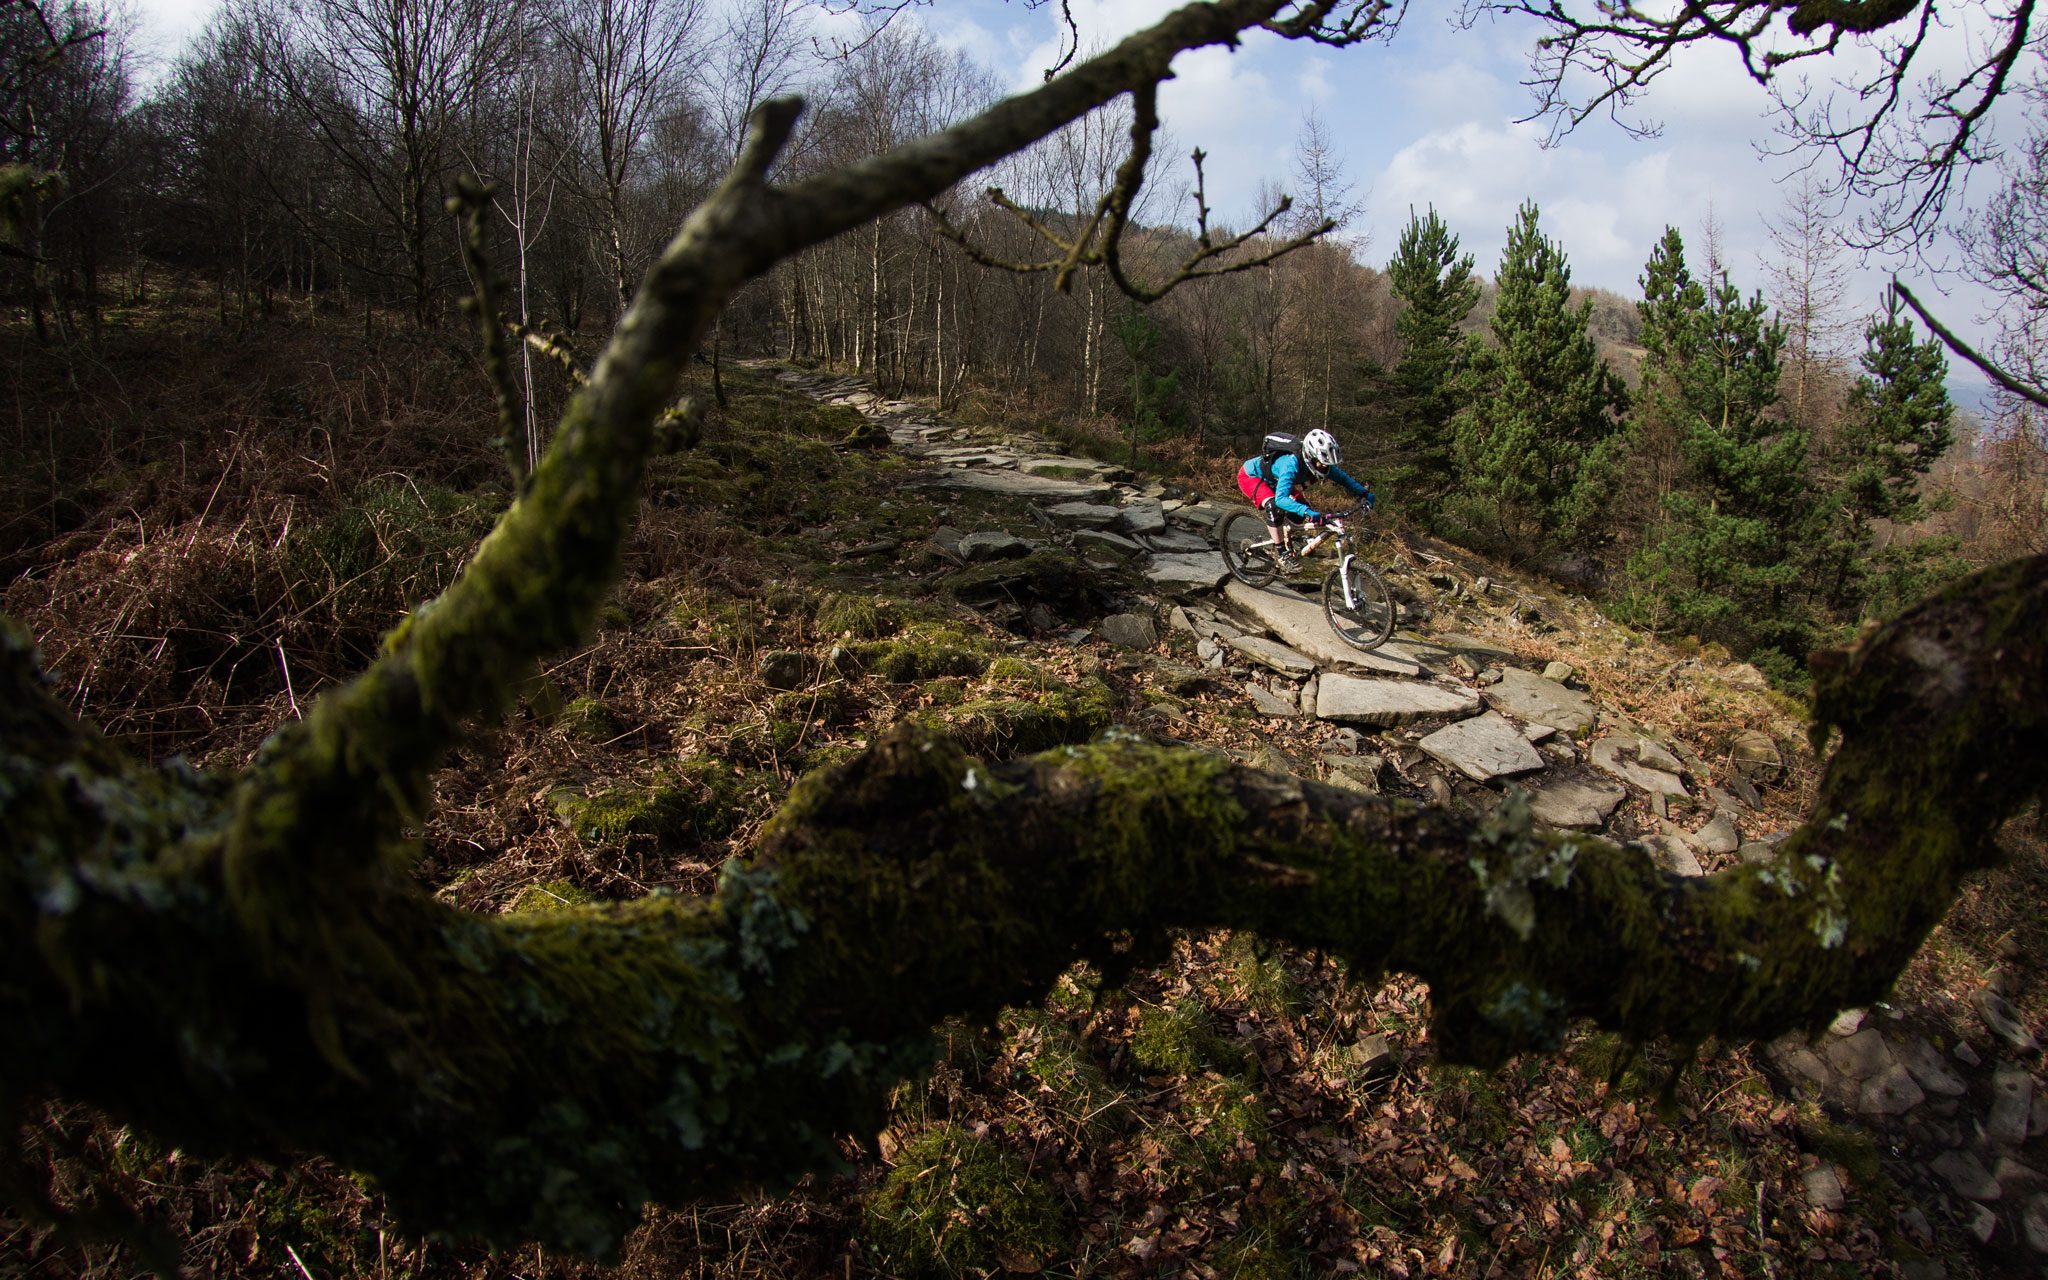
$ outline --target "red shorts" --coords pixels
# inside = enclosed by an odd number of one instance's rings
[[[1276,496],[1275,488],[1263,478],[1241,467],[1237,477],[1240,490],[1254,505],[1263,509],[1267,503]]]

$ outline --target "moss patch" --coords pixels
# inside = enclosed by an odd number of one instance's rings
[[[1210,1011],[1196,998],[1184,998],[1169,1006],[1144,1007],[1139,1026],[1131,1042],[1132,1057],[1141,1068],[1158,1075],[1193,1076],[1209,1070],[1231,1073],[1243,1070],[1248,1063],[1244,1051],[1221,1034]]]
[[[851,593],[835,593],[827,596],[818,606],[814,618],[816,630],[825,638],[847,638],[857,640],[875,640],[894,634],[902,622],[895,605],[886,599]]]
[[[665,772],[657,782],[644,788],[623,787],[589,795],[569,786],[557,787],[548,799],[557,816],[579,839],[603,845],[624,845],[640,839],[665,847],[676,847],[724,837],[748,816],[749,802],[766,780],[744,774],[736,776],[724,760],[699,756]]]
[[[1021,1158],[991,1139],[975,1138],[957,1125],[943,1124],[918,1135],[899,1152],[897,1165],[867,1202],[860,1232],[893,1272],[912,1277],[951,1277],[994,1270],[1034,1271],[1058,1251],[1066,1237],[1065,1214],[1053,1188]]]
[[[511,914],[544,913],[565,911],[594,904],[600,900],[596,895],[567,881],[556,880],[525,886],[506,910]]]
[[[609,741],[620,733],[621,727],[617,716],[600,700],[587,696],[574,699],[563,705],[555,719],[556,726],[572,737],[589,741]]]
[[[1033,697],[988,696],[975,698],[924,717],[926,724],[954,735],[969,753],[989,756],[1024,754],[1089,740],[1113,724],[1115,704],[1110,690],[1100,680],[1090,677],[1073,686],[1049,679]]]
[[[989,665],[985,641],[959,628],[936,624],[922,624],[909,628],[895,638],[842,645],[837,649],[836,665],[850,673],[871,674],[891,683],[912,683],[944,677],[980,676]]]

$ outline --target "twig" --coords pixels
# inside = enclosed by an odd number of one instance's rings
[[[313,1276],[291,1244],[286,1241],[285,1250],[298,1270],[305,1280],[314,1280]]]
[[[1950,348],[1985,374],[2004,390],[2038,406],[2048,408],[2048,394],[2026,385],[1975,350],[1930,314],[1909,289],[1894,274],[1892,287],[1913,312]]]
[[[285,651],[282,642],[274,641],[286,686],[289,704],[296,719],[303,719],[296,697]]]

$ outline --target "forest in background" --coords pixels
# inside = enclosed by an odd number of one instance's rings
[[[1677,230],[1647,251],[1640,298],[1571,287],[1567,229],[1543,227],[1527,206],[1489,278],[1432,210],[1416,213],[1394,252],[1344,238],[1359,210],[1323,119],[1305,120],[1285,183],[1256,193],[1267,217],[1219,260],[1249,261],[1327,224],[1333,230],[1263,269],[1193,281],[1142,307],[1093,269],[1046,288],[1048,243],[1087,220],[1126,150],[1128,104],[1074,124],[992,170],[989,193],[963,190],[795,256],[734,300],[702,358],[762,353],[870,373],[883,388],[971,402],[1182,466],[1221,467],[1269,430],[1334,429],[1385,499],[1424,526],[1595,590],[1630,622],[1721,642],[1796,684],[1807,650],[1963,569],[2040,548],[2045,470],[2036,413],[2013,399],[1986,421],[1960,423],[1944,392],[1944,357],[1894,300],[1848,296],[1848,251],[1811,176],[1792,189],[1772,231],[1778,257],[1755,273],[1725,261],[1711,217],[1689,253]],[[874,24],[853,41],[827,37],[798,0],[713,7],[696,0],[577,0],[505,6],[474,0],[235,0],[149,85],[115,13],[78,0],[46,11],[9,5],[5,159],[57,177],[16,196],[24,255],[5,264],[8,289],[37,343],[79,359],[168,283],[204,282],[226,334],[322,315],[359,315],[365,336],[409,331],[467,348],[461,184],[481,183],[479,249],[516,336],[527,454],[536,458],[573,368],[611,328],[664,239],[732,161],[748,112],[772,95],[801,88],[814,102],[777,172],[794,180],[947,125],[996,98],[996,78],[907,23]],[[21,414],[8,430],[13,515],[0,554],[48,537],[92,501],[93,452],[145,445]],[[1199,173],[1160,149],[1123,256],[1133,277],[1162,279],[1210,227]],[[2043,199],[2023,173],[1965,243],[1977,275],[2022,301],[2034,286],[2025,248]],[[2024,321],[2001,338],[2000,355],[2024,372],[2036,351]],[[79,37],[54,61],[27,56],[51,32]]]

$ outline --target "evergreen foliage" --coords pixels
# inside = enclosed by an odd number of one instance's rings
[[[1646,410],[1675,426],[1685,471],[1628,568],[1635,611],[1648,622],[1693,630],[1704,637],[1725,640],[1754,657],[1771,648],[1790,656],[1804,653],[1812,622],[1797,606],[1802,560],[1817,516],[1809,479],[1809,433],[1785,423],[1778,411],[1782,327],[1769,317],[1760,293],[1745,298],[1725,276],[1710,288],[1692,280],[1684,265],[1682,241],[1668,228],[1645,270]]]
[[[1466,357],[1460,327],[1480,297],[1480,284],[1472,275],[1473,258],[1459,253],[1459,241],[1432,207],[1424,218],[1412,214],[1389,270],[1393,294],[1403,305],[1394,323],[1403,351],[1390,373],[1384,430],[1391,455],[1383,471],[1391,497],[1410,507],[1439,498],[1455,488],[1451,423],[1459,406],[1457,376]]]
[[[1866,348],[1860,361],[1864,371],[1850,390],[1845,421],[1828,448],[1826,462],[1831,487],[1828,535],[1816,549],[1816,582],[1828,603],[1847,619],[1864,612],[1874,603],[1914,598],[1959,569],[1947,540],[1937,539],[1906,546],[1894,544],[1873,555],[1873,527],[1878,520],[1907,525],[1928,513],[1918,486],[1928,470],[1953,441],[1953,407],[1946,390],[1947,363],[1938,340],[1919,341],[1899,295],[1887,290],[1882,314],[1872,317],[1865,329]]]
[[[1541,235],[1537,204],[1526,201],[1509,233],[1498,278],[1490,348],[1475,343],[1466,382],[1471,391],[1452,431],[1466,510],[1497,533],[1502,544],[1531,550],[1586,537],[1614,477],[1616,420],[1625,403],[1624,390],[1598,354],[1588,330],[1591,299],[1572,305],[1569,266],[1561,246]]]
[[[1162,439],[1174,428],[1173,400],[1179,388],[1180,370],[1174,369],[1160,375],[1151,371],[1151,364],[1160,344],[1163,328],[1145,307],[1133,303],[1115,323],[1114,331],[1130,362],[1131,370],[1129,385],[1131,397],[1130,448],[1132,465],[1138,463],[1138,448],[1141,441]]]

